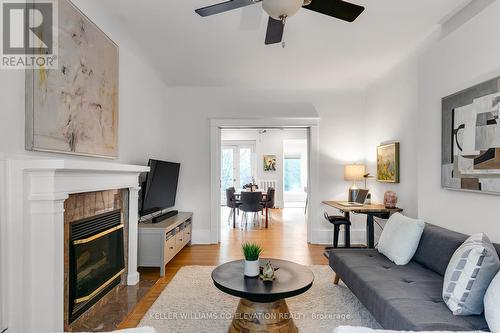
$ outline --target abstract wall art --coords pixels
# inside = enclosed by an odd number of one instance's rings
[[[264,155],[263,162],[264,167],[264,171],[276,171],[276,163],[277,159],[276,155]]]
[[[449,189],[481,192],[485,193],[500,194],[500,123],[499,119],[500,99],[500,78],[495,78],[442,99],[442,187]]]
[[[59,69],[49,69],[27,70],[26,79],[26,148],[30,150],[55,152],[111,158],[118,158],[118,46],[68,0],[59,0],[59,13],[59,52],[58,57]]]
[[[400,146],[398,142],[395,143],[387,144],[377,147],[377,179],[379,182],[392,183],[400,183],[399,156],[399,148]]]

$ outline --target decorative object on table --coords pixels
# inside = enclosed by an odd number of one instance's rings
[[[449,263],[444,276],[443,295],[443,299],[448,307],[454,315],[465,316],[482,314],[484,309],[484,298],[488,287],[500,268],[500,260],[495,248],[487,236],[483,233],[478,233],[469,237],[454,253]]]
[[[258,185],[253,182],[254,183],[250,183],[243,185],[243,190],[254,192],[258,189]]]
[[[118,46],[77,8],[69,0],[62,0],[58,2],[59,20],[59,50],[58,59],[60,69],[26,70],[26,149],[111,158],[118,158]]]
[[[484,300],[484,310],[485,318],[491,331],[494,332],[500,332],[500,270],[494,278],[490,284],[486,292]]]
[[[399,142],[394,142],[396,143],[387,144],[377,147],[377,179],[379,182],[394,183],[400,183],[400,160],[399,156],[400,150],[400,146]]]
[[[382,232],[377,249],[382,254],[397,265],[407,265],[412,259],[417,250],[425,225],[424,220],[412,219],[399,213],[395,213],[388,220]]]
[[[352,164],[350,165],[345,165],[344,170],[344,181],[353,181],[353,184],[349,190],[348,201],[352,202],[356,199],[358,191],[359,190],[356,184],[356,181],[360,181],[364,179],[364,175],[366,174],[366,169],[365,165],[359,164]]]
[[[258,245],[254,243],[242,243],[242,251],[244,255],[245,259],[244,268],[244,275],[248,277],[255,277],[259,276],[260,272],[259,257],[263,249]]]
[[[268,281],[266,282],[273,281],[275,278],[275,273],[276,269],[272,266],[271,261],[267,261],[263,268],[261,270],[260,276],[258,277],[264,281]]]
[[[442,99],[442,187],[447,189],[472,191],[496,194],[500,194],[500,122],[499,118],[500,100],[500,76]]]
[[[264,167],[264,171],[274,171],[278,170],[276,168],[277,159],[276,155],[264,155],[263,160]]]
[[[393,191],[386,191],[384,194],[384,206],[389,209],[398,207],[397,206],[398,200],[397,194]]]

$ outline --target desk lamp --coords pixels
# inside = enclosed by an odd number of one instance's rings
[[[354,182],[349,191],[348,201],[352,202],[355,201],[359,189],[356,184],[356,181],[360,181],[365,179],[366,170],[365,165],[359,164],[353,164],[351,165],[346,165],[344,169],[344,180]]]

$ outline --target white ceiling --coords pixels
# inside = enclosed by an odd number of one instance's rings
[[[451,13],[465,5],[471,0],[353,0],[352,2],[366,6],[366,11],[353,23],[346,23],[302,8],[296,16],[289,18],[285,31],[286,49],[280,45],[264,46],[267,17],[262,12],[261,4],[204,18],[195,14],[194,9],[222,1],[219,0],[92,0],[117,20],[145,54],[146,58],[157,67],[166,84],[174,86],[224,86],[258,88],[334,89],[350,89],[363,88],[400,61],[437,27],[439,23]]]

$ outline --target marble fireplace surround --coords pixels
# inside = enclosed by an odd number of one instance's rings
[[[140,279],[137,270],[137,223],[138,209],[139,173],[150,171],[148,167],[105,162],[70,159],[50,159],[4,158],[1,169],[5,171],[1,186],[5,189],[2,236],[3,267],[1,276],[3,300],[1,308],[3,324],[8,327],[8,332],[38,333],[53,332],[62,332],[64,323],[64,203],[70,194],[120,189],[128,189],[129,197],[129,216],[127,285],[136,285]]]

